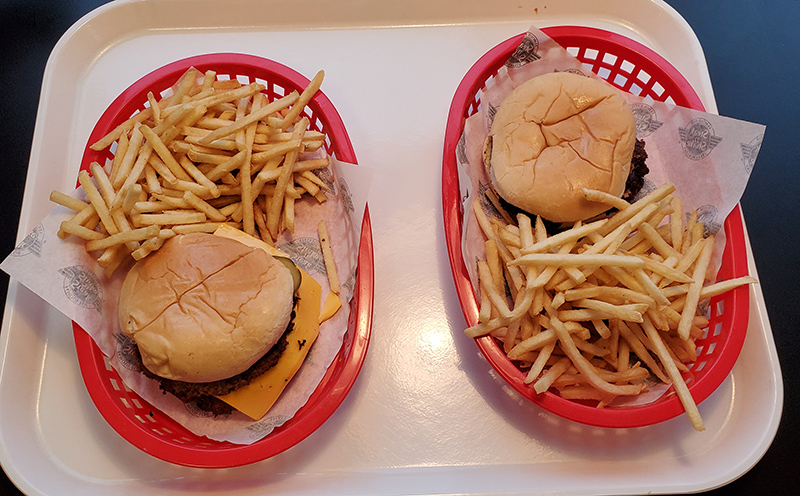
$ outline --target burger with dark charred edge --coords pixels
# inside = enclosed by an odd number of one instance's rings
[[[186,402],[195,402],[199,408],[217,414],[229,414],[233,408],[217,398],[248,384],[274,366],[287,346],[286,336],[292,328],[297,283],[295,275],[286,263],[259,249],[254,249],[234,240],[209,234],[187,234],[170,238],[159,251],[136,263],[126,277],[121,290],[119,304],[119,319],[122,330],[136,341],[144,373],[160,382],[160,388]]]
[[[511,212],[518,211],[541,217],[552,224],[571,223],[596,217],[609,209],[607,205],[586,200],[582,188],[595,189],[630,200],[642,189],[644,175],[648,172],[644,142],[636,139],[636,123],[631,109],[618,91],[605,82],[568,72],[555,72],[535,77],[516,87],[501,104],[495,115],[484,149],[484,162],[490,186],[504,202]]]

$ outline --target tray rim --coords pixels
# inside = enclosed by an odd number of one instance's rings
[[[52,90],[53,65],[57,62],[74,34],[85,24],[90,24],[93,19],[101,13],[115,8],[122,4],[137,3],[125,0],[105,5],[86,15],[66,32],[52,53],[45,70],[44,79],[33,141],[32,165],[39,159],[36,147],[41,145],[42,138],[43,112],[46,107],[46,101]],[[777,429],[782,401],[782,382],[777,379],[775,392],[777,403],[773,407],[773,422],[766,427],[762,437],[763,442],[758,449],[764,449],[755,457],[751,457],[746,460],[748,466],[738,465],[732,469],[737,473],[732,472],[698,485],[673,487],[672,490],[693,491],[713,488],[728,483],[741,475],[757,462],[770,445]],[[777,365],[777,357],[760,288],[756,287],[753,304],[758,312],[751,312],[759,324],[773,365]],[[0,357],[4,358],[8,351],[8,343],[12,340],[16,341],[17,336],[9,336],[9,325],[20,288],[18,282],[11,280],[3,320],[3,331],[0,335]],[[687,36],[692,48],[700,48],[696,37],[686,21],[662,0],[651,0],[641,3],[648,8],[654,8],[658,13],[677,18],[673,20],[686,29],[680,34]],[[25,476],[11,462],[7,448],[0,443],[0,461],[11,479],[32,494],[42,494],[30,483],[32,479]],[[700,49],[698,64],[703,70],[699,76],[699,82],[710,86],[701,96],[708,108],[714,108],[714,103],[704,59]],[[32,166],[29,171],[25,198],[19,224],[21,229],[30,225],[30,196],[28,192],[31,180],[37,175]],[[748,261],[751,265],[751,274],[757,275],[749,246],[748,240]],[[0,363],[0,380],[3,376],[5,361]],[[780,369],[771,370],[776,378],[780,380]],[[25,235],[20,228],[18,236],[19,240]],[[494,24],[494,20],[485,20],[483,24]],[[78,479],[78,483],[91,483],[89,481]],[[73,483],[73,479],[64,479],[65,483]],[[382,27],[404,27],[387,24]],[[47,461],[53,467],[59,466],[53,464],[51,459]],[[202,3],[208,0],[197,0],[197,3]]]

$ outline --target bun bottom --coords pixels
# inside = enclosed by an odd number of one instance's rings
[[[185,403],[192,403],[199,409],[217,416],[231,414],[234,408],[216,397],[225,395],[245,386],[275,366],[287,347],[287,336],[293,327],[294,312],[292,320],[286,330],[272,348],[249,368],[242,373],[226,379],[202,383],[194,383],[174,380],[161,377],[149,371],[143,364],[139,350],[135,347],[134,359],[146,377],[158,381],[159,387],[164,394],[171,394]]]

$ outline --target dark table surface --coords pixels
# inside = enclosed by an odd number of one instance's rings
[[[800,0],[730,0],[723,2],[688,0],[667,0],[689,23],[703,45],[720,115],[766,124],[767,130],[755,168],[741,203],[746,221],[784,378],[785,393],[782,420],[774,442],[759,463],[739,479],[710,493],[719,495],[796,494],[800,483],[800,429],[798,423],[800,388],[793,379],[800,373],[800,314],[797,310],[800,299],[800,163],[800,140],[797,133],[800,104],[797,89],[800,85]],[[100,0],[0,0],[0,95],[0,146],[4,178],[0,181],[0,200],[3,214],[0,218],[0,260],[13,250],[43,73],[50,51],[67,29],[82,16],[105,2]],[[20,494],[4,475],[0,475],[0,495]],[[0,273],[0,301],[5,301],[8,277]]]

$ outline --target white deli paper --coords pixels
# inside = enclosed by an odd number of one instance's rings
[[[636,120],[637,138],[645,141],[649,172],[638,198],[666,183],[674,184],[685,214],[694,210],[698,211],[698,220],[704,224],[707,234],[716,234],[714,262],[718,266],[724,246],[723,222],[740,200],[755,162],[766,126],[681,107],[620,91],[632,109]],[[485,258],[483,235],[469,206],[478,198],[488,216],[499,216],[483,193],[489,186],[483,163],[483,149],[495,112],[507,95],[518,85],[536,76],[551,72],[572,72],[603,80],[536,27],[531,27],[520,44],[495,77],[489,79],[480,93],[480,110],[467,120],[457,150],[457,156],[463,212],[462,249],[473,287],[478,287],[476,260]]]
[[[161,392],[156,381],[145,378],[131,359],[133,340],[122,333],[117,318],[117,299],[128,267],[120,267],[111,278],[106,278],[95,259],[85,251],[84,242],[72,236],[62,241],[56,234],[61,223],[75,213],[59,205],[50,212],[1,264],[0,268],[78,324],[89,333],[127,386],[151,404],[196,434],[220,441],[249,444],[261,439],[288,420],[306,403],[340,350],[347,327],[356,278],[361,225],[372,174],[370,169],[331,159],[330,174],[320,176],[330,188],[325,202],[319,203],[312,198],[296,202],[294,233],[284,232],[275,244],[322,286],[321,306],[330,290],[317,233],[318,220],[325,218],[341,283],[342,308],[320,326],[320,332],[303,365],[275,404],[262,419],[255,421],[237,411],[230,415],[214,417]],[[73,196],[85,199],[81,188],[74,191]]]

